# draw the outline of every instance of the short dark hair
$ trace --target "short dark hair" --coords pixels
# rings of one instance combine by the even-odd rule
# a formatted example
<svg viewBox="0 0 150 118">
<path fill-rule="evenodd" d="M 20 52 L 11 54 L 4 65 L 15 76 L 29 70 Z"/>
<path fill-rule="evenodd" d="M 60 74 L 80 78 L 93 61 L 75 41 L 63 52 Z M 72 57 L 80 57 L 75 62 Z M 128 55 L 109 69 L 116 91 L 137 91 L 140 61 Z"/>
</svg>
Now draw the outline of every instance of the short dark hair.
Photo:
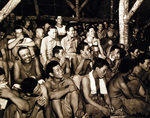
<svg viewBox="0 0 150 118">
<path fill-rule="evenodd" d="M 54 58 L 56 53 L 57 54 L 61 51 L 59 50 L 63 50 L 64 49 L 60 46 L 55 46 L 53 49 L 53 56 Z"/>
<path fill-rule="evenodd" d="M 123 73 L 126 73 L 133 69 L 134 65 L 134 61 L 131 59 L 126 58 L 126 59 L 121 60 L 121 62 L 119 66 L 118 70 Z"/>
<path fill-rule="evenodd" d="M 29 77 L 27 78 L 25 78 L 21 83 L 21 88 L 23 93 L 33 93 L 34 88 L 37 86 L 38 82 L 36 79 Z"/>
<path fill-rule="evenodd" d="M 110 50 L 110 52 L 114 51 L 115 49 L 119 49 L 121 52 L 121 48 L 117 45 L 116 44 L 112 46 Z"/>
<path fill-rule="evenodd" d="M 22 29 L 23 31 L 23 29 L 20 25 L 16 25 L 18 26 L 15 26 L 14 30 L 18 29 Z"/>
<path fill-rule="evenodd" d="M 20 57 L 20 56 L 19 52 L 24 49 L 28 49 L 30 51 L 28 47 L 20 47 L 17 52 L 18 56 Z"/>
<path fill-rule="evenodd" d="M 109 63 L 105 60 L 101 58 L 97 58 L 94 63 L 93 66 L 93 70 L 97 69 L 96 68 L 96 67 L 101 68 L 105 65 L 108 67 L 109 67 Z"/>
<path fill-rule="evenodd" d="M 82 42 L 79 43 L 77 47 L 77 54 L 81 54 L 81 52 L 80 51 L 85 49 L 83 48 L 89 44 L 87 43 L 82 41 Z"/>
<path fill-rule="evenodd" d="M 67 26 L 66 24 L 65 30 L 68 31 L 69 31 L 72 26 L 74 29 L 74 26 L 70 24 L 68 24 Z"/>
<path fill-rule="evenodd" d="M 53 73 L 53 67 L 57 66 L 58 64 L 59 66 L 59 62 L 58 62 L 54 60 L 55 61 L 50 61 L 46 66 L 46 73 L 47 79 L 49 77 L 49 73 Z"/>
<path fill-rule="evenodd" d="M 4 69 L 0 67 L 0 76 L 4 74 L 5 74 L 5 73 Z"/>
<path fill-rule="evenodd" d="M 149 55 L 146 53 L 142 53 L 138 56 L 137 60 L 137 64 L 142 63 L 143 64 L 144 63 L 146 59 L 150 59 L 150 55 Z"/>
<path fill-rule="evenodd" d="M 139 49 L 139 47 L 134 45 L 132 46 L 130 46 L 128 50 L 129 54 L 132 52 L 133 52 L 137 49 Z"/>
</svg>

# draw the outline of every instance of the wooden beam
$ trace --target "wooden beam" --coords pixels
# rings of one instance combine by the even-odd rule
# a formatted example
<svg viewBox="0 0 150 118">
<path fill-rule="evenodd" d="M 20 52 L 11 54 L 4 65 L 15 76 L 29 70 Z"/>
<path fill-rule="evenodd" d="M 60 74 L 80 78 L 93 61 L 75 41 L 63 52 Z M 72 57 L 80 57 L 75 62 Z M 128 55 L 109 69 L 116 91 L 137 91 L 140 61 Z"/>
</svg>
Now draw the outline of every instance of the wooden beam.
<svg viewBox="0 0 150 118">
<path fill-rule="evenodd" d="M 79 9 L 79 13 L 81 11 L 83 7 L 87 4 L 89 0 L 85 0 L 82 4 Z"/>
<path fill-rule="evenodd" d="M 76 9 L 74 5 L 68 0 L 66 0 L 67 3 L 76 13 Z"/>
<path fill-rule="evenodd" d="M 76 17 L 78 20 L 80 16 L 79 11 L 79 0 L 76 0 Z"/>
<path fill-rule="evenodd" d="M 3 8 L 0 12 L 0 22 L 2 22 L 13 10 L 21 1 L 22 0 L 9 0 L 9 1 Z"/>
<path fill-rule="evenodd" d="M 37 1 L 38 0 L 33 0 L 34 4 L 35 10 L 36 15 L 39 16 L 39 7 Z"/>
<path fill-rule="evenodd" d="M 110 0 L 111 4 L 111 5 L 110 9 L 111 7 L 110 14 L 110 18 L 112 21 L 113 17 L 113 13 L 114 5 L 114 0 Z"/>
<path fill-rule="evenodd" d="M 144 0 L 137 0 L 134 4 L 130 11 L 129 12 L 127 16 L 127 20 L 131 20 L 130 19 L 136 11 L 140 6 Z"/>
</svg>

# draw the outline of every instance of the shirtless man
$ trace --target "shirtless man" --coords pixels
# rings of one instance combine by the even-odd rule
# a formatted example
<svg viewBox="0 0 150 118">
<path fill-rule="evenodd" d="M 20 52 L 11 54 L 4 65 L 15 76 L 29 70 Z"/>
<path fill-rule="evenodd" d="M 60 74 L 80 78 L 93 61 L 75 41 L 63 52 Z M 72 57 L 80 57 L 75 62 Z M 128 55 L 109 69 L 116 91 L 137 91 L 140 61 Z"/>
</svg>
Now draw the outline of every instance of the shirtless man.
<svg viewBox="0 0 150 118">
<path fill-rule="evenodd" d="M 33 77 L 39 80 L 40 78 L 41 80 L 41 71 L 38 58 L 37 57 L 31 58 L 30 50 L 26 47 L 22 47 L 18 49 L 18 53 L 20 60 L 16 61 L 14 65 L 14 75 L 15 83 L 20 84 L 25 78 L 29 77 Z"/>
<path fill-rule="evenodd" d="M 62 69 L 60 65 L 57 61 L 52 61 L 48 63 L 46 67 L 46 74 L 48 78 L 46 81 L 46 86 L 48 90 L 49 98 L 50 98 L 52 102 L 52 106 L 53 110 L 58 118 L 68 118 L 72 117 L 72 116 L 76 118 L 78 107 L 78 94 L 75 86 L 72 80 L 68 78 L 64 78 L 64 75 Z"/>
<path fill-rule="evenodd" d="M 87 113 L 94 118 L 101 118 L 105 116 L 109 116 L 110 112 L 108 105 L 110 105 L 111 106 L 107 91 L 106 85 L 106 81 L 105 77 L 107 73 L 108 65 L 109 65 L 107 61 L 100 58 L 99 58 L 94 62 L 93 66 L 93 70 L 88 74 L 82 78 L 81 85 L 81 90 L 83 93 L 85 100 L 86 106 L 85 104 L 86 113 Z"/>
<path fill-rule="evenodd" d="M 134 98 L 132 94 L 131 94 L 127 85 L 125 81 L 126 81 L 128 74 L 131 73 L 132 69 L 133 69 L 133 65 L 134 65 L 132 60 L 128 59 L 125 59 L 121 61 L 119 69 L 119 72 L 113 76 L 113 77 L 110 81 L 109 85 L 108 86 L 108 90 L 112 105 L 114 106 L 116 110 L 122 109 L 121 110 L 124 112 L 131 115 L 138 113 L 145 114 L 145 115 L 149 112 L 150 108 L 150 105 L 144 102 Z"/>
<path fill-rule="evenodd" d="M 25 78 L 21 84 L 21 91 L 12 90 L 7 87 L 0 89 L 0 97 L 2 97 L 10 99 L 12 102 L 6 109 L 4 114 L 4 118 L 18 117 L 21 118 L 35 118 L 35 117 L 40 115 L 40 118 L 42 114 L 44 118 L 50 118 L 50 114 L 49 110 L 50 110 L 49 102 L 47 92 L 47 90 L 44 84 L 39 84 L 37 80 L 33 78 Z M 45 112 L 42 111 L 44 110 Z"/>
</svg>

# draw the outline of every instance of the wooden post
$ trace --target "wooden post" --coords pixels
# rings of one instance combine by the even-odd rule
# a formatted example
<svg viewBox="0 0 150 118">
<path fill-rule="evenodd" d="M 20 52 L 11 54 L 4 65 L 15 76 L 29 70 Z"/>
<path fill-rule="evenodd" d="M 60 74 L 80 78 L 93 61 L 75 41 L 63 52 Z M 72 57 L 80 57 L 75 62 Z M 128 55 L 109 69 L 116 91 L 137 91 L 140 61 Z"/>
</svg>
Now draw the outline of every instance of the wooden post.
<svg viewBox="0 0 150 118">
<path fill-rule="evenodd" d="M 4 21 L 2 20 L 5 19 L 13 10 L 21 1 L 22 0 L 9 0 L 9 1 L 3 8 L 0 12 L 0 22 Z"/>
<path fill-rule="evenodd" d="M 80 16 L 79 9 L 79 0 L 76 0 L 76 17 L 78 21 Z"/>
<path fill-rule="evenodd" d="M 81 11 L 83 7 L 87 4 L 89 0 L 85 0 L 82 4 L 79 9 L 79 13 Z"/>
<path fill-rule="evenodd" d="M 76 9 L 74 5 L 68 0 L 66 0 L 67 3 L 76 13 Z"/>
<path fill-rule="evenodd" d="M 129 0 L 120 0 L 119 5 L 119 28 L 120 38 L 119 42 L 120 44 L 124 44 L 127 49 L 129 45 L 128 38 L 129 38 L 128 34 L 129 36 L 129 21 L 130 19 L 133 15 L 137 9 L 141 4 L 143 1 L 144 0 L 137 0 L 131 9 L 129 13 L 128 10 L 129 12 L 128 8 L 129 10 Z"/>
<path fill-rule="evenodd" d="M 114 2 L 113 0 L 109 1 L 111 2 L 111 5 L 110 16 L 111 21 L 113 18 L 113 14 L 114 4 L 113 6 Z"/>
<path fill-rule="evenodd" d="M 39 16 L 39 7 L 37 1 L 38 0 L 33 0 L 35 9 L 36 16 Z"/>
</svg>

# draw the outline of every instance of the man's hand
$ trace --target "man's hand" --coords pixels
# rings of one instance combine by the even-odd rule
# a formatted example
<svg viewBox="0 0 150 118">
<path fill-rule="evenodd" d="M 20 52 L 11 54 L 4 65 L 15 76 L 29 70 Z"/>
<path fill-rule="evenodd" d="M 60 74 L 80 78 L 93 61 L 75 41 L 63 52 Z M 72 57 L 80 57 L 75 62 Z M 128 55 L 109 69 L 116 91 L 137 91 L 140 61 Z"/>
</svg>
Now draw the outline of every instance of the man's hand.
<svg viewBox="0 0 150 118">
<path fill-rule="evenodd" d="M 105 116 L 109 116 L 110 114 L 110 110 L 108 108 L 104 107 L 103 106 L 100 110 L 102 111 Z"/>
<path fill-rule="evenodd" d="M 37 100 L 37 104 L 41 107 L 45 105 L 46 103 L 46 98 L 42 96 L 39 96 Z"/>
</svg>

